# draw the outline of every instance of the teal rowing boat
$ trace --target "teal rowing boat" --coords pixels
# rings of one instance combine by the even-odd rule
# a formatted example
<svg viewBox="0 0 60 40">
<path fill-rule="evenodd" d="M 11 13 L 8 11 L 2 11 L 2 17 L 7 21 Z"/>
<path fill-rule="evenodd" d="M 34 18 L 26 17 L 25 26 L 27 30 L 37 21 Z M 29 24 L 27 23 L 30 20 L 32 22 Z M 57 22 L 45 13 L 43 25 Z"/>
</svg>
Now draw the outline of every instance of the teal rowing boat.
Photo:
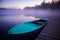
<svg viewBox="0 0 60 40">
<path fill-rule="evenodd" d="M 40 34 L 40 32 L 47 23 L 49 21 L 46 19 L 42 18 L 40 19 L 28 22 L 21 24 L 19 24 L 10 29 L 8 32 L 9 35 L 14 35 L 12 36 L 16 35 L 20 35 L 21 37 L 19 38 L 21 38 L 23 34 L 23 39 L 25 37 L 29 38 L 27 37 L 34 37 L 35 34 L 36 36 L 39 32 Z"/>
</svg>

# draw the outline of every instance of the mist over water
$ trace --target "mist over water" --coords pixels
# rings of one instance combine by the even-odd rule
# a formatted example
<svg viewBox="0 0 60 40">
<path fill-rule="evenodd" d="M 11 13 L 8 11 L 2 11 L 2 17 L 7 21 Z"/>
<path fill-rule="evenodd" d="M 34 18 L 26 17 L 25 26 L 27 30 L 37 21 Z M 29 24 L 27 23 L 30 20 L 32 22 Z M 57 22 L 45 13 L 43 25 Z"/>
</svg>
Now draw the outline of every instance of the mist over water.
<svg viewBox="0 0 60 40">
<path fill-rule="evenodd" d="M 10 22 L 10 23 L 14 23 L 15 24 L 15 23 L 17 24 L 17 23 L 19 24 L 19 23 L 24 23 L 24 22 L 32 21 L 32 20 L 35 20 L 39 18 L 48 18 L 48 17 L 55 17 L 58 16 L 58 14 L 59 14 L 60 10 L 40 9 L 39 11 L 38 9 L 24 9 L 24 10 L 19 10 L 19 9 L 6 9 L 6 10 L 0 10 L 0 15 L 2 16 L 0 17 L 0 21 L 2 21 L 0 23 L 3 22 L 3 23 L 5 22 L 7 23 Z M 3 21 L 5 21 L 3 22 Z"/>
<path fill-rule="evenodd" d="M 8 9 L 4 10 L 0 10 L 0 28 L 4 33 L 4 30 L 7 31 L 14 26 L 18 24 L 25 23 L 23 22 L 27 22 L 41 18 L 45 18 L 49 20 L 50 22 L 50 19 L 53 19 L 54 22 L 54 18 L 55 19 L 60 17 L 60 10 L 56 10 L 46 9 L 39 9 L 41 10 L 35 9 L 27 9 L 21 10 L 17 9 L 19 10 L 13 9 Z"/>
</svg>

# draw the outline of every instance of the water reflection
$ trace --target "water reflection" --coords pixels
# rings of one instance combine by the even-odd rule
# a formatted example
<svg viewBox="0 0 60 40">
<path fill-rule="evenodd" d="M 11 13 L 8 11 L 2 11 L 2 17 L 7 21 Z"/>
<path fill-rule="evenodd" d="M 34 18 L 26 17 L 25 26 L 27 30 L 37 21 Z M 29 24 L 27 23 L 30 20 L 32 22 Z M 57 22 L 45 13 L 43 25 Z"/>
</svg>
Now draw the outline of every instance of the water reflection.
<svg viewBox="0 0 60 40">
<path fill-rule="evenodd" d="M 23 22 L 21 23 L 26 22 L 38 19 L 39 18 L 34 17 L 36 16 L 31 16 L 21 15 L 18 15 L 14 16 L 4 16 L 0 17 L 1 19 L 1 20 L 13 22 L 21 22 L 19 23 Z"/>
</svg>

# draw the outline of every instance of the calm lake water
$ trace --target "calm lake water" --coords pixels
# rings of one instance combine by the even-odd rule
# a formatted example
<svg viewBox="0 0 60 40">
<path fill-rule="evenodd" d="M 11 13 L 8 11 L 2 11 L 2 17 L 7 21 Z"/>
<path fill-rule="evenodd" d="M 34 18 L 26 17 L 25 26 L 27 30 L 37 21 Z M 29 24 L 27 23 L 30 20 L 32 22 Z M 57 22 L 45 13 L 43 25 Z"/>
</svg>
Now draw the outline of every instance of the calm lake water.
<svg viewBox="0 0 60 40">
<path fill-rule="evenodd" d="M 39 9 L 41 10 L 35 9 L 28 9 L 22 10 L 12 9 L 14 10 L 10 9 L 6 9 L 8 10 L 0 10 L 0 32 L 2 33 L 2 37 L 4 37 L 4 36 L 7 32 L 9 29 L 18 24 L 22 23 L 33 20 L 40 18 L 44 18 L 49 19 L 47 20 L 51 23 L 47 26 L 50 26 L 52 22 L 52 26 L 53 25 L 60 26 L 59 23 L 60 25 L 59 21 L 60 23 L 60 10 L 56 10 L 46 9 Z M 59 26 L 58 28 L 60 28 Z M 58 24 L 59 25 L 57 25 L 57 24 Z"/>
</svg>

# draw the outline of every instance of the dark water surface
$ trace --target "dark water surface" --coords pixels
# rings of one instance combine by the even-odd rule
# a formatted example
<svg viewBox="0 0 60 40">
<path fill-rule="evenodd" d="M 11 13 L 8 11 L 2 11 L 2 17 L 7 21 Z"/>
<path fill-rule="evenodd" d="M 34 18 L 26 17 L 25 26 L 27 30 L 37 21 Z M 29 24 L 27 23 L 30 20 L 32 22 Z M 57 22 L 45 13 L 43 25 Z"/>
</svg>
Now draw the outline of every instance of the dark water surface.
<svg viewBox="0 0 60 40">
<path fill-rule="evenodd" d="M 35 17 L 35 18 L 45 18 L 48 19 L 49 22 L 48 23 L 44 28 L 41 33 L 38 35 L 38 37 L 36 38 L 36 40 L 59 40 L 60 37 L 60 10 L 50 10 L 50 9 L 46 9 L 46 10 L 45 9 L 43 10 L 41 9 L 42 10 L 26 9 L 22 11 L 22 10 L 12 10 L 11 8 L 10 10 L 0 10 L 0 34 L 1 34 L 1 37 L 2 39 L 7 40 L 7 33 L 10 28 L 12 28 L 13 26 L 17 25 L 17 24 L 24 23 L 24 21 L 27 21 L 32 18 L 34 19 L 33 17 Z M 20 15 L 23 14 L 23 16 Z M 29 15 L 30 17 L 28 17 Z M 27 19 L 27 20 L 24 19 Z M 27 17 L 28 17 L 28 18 Z M 23 18 L 23 19 L 22 18 Z"/>
</svg>

